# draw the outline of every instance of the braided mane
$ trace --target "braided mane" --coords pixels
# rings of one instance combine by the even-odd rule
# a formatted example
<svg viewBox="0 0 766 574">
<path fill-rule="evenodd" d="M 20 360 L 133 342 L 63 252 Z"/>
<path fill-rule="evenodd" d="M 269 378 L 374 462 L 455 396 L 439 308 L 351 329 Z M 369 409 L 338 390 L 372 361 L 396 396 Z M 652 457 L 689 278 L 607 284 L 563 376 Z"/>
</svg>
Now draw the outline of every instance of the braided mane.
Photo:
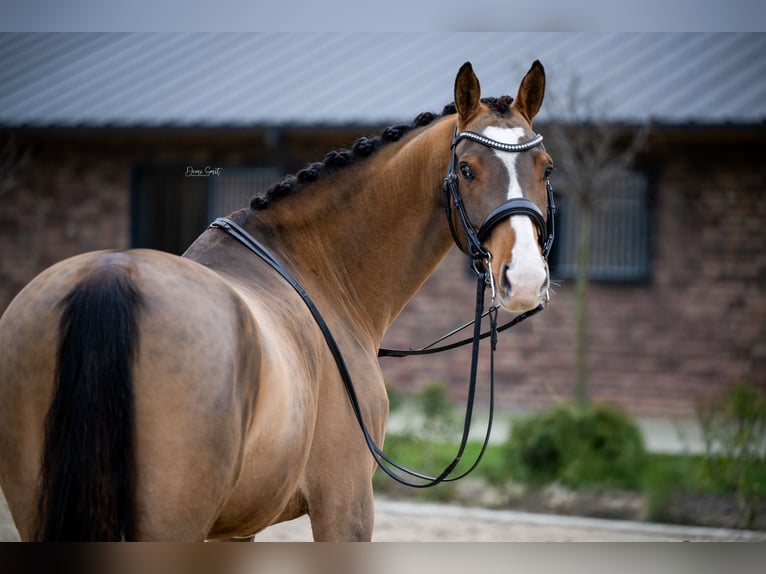
<svg viewBox="0 0 766 574">
<path fill-rule="evenodd" d="M 355 141 L 350 149 L 338 149 L 327 154 L 322 162 L 311 163 L 295 175 L 288 175 L 268 189 L 264 195 L 254 197 L 251 202 L 251 210 L 263 210 L 280 199 L 311 183 L 321 179 L 372 154 L 381 147 L 389 143 L 398 141 L 411 130 L 428 125 L 438 118 L 457 113 L 454 102 L 445 106 L 440 115 L 430 112 L 425 112 L 417 115 L 411 124 L 396 125 L 385 128 L 380 135 L 371 138 L 362 137 Z M 483 98 L 482 102 L 493 111 L 501 115 L 508 112 L 513 101 L 513 97 L 505 95 L 499 98 Z"/>
</svg>

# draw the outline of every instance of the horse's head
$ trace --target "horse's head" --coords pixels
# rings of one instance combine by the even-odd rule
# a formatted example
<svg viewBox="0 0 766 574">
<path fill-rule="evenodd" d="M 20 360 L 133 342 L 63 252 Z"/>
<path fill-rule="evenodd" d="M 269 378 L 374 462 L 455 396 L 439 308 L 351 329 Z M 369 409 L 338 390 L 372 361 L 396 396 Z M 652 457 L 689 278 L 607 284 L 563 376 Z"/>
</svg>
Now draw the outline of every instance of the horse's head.
<svg viewBox="0 0 766 574">
<path fill-rule="evenodd" d="M 542 105 L 545 86 L 544 67 L 536 61 L 522 80 L 515 101 L 505 110 L 491 109 L 481 101 L 479 82 L 469 63 L 464 64 L 457 76 L 455 84 L 455 103 L 458 116 L 450 171 L 445 182 L 445 188 L 450 196 L 446 200 L 455 208 L 449 219 L 457 242 L 478 261 L 491 260 L 490 267 L 499 303 L 508 310 L 516 312 L 532 309 L 548 298 L 549 275 L 546 257 L 552 238 L 552 200 L 548 179 L 553 161 L 541 144 L 542 137 L 532 131 L 532 121 Z M 476 228 L 471 222 L 485 222 Z"/>
</svg>

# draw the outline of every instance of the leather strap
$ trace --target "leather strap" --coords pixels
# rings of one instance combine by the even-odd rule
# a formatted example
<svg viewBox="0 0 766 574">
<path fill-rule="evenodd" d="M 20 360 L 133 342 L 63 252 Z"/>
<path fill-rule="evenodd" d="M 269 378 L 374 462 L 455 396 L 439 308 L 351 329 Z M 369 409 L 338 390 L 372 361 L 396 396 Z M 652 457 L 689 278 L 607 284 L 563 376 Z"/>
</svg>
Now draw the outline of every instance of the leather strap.
<svg viewBox="0 0 766 574">
<path fill-rule="evenodd" d="M 484 304 L 485 278 L 482 274 L 477 281 L 477 294 L 470 379 L 463 433 L 458 451 L 453 460 L 440 474 L 434 477 L 414 471 L 398 463 L 385 454 L 375 443 L 364 421 L 360 404 L 351 377 L 340 350 L 326 322 L 308 294 L 294 277 L 276 258 L 272 253 L 241 226 L 229 218 L 218 218 L 208 227 L 223 230 L 247 248 L 265 262 L 284 278 L 299 295 L 309 310 L 318 326 L 335 361 L 354 413 L 369 450 L 380 468 L 396 481 L 407 486 L 418 488 L 432 487 L 442 482 L 454 481 L 464 477 L 474 470 L 482 458 L 488 444 L 492 426 L 494 407 L 494 377 L 492 371 L 490 379 L 490 415 L 482 449 L 472 465 L 466 471 L 455 477 L 450 476 L 459 463 L 467 445 L 469 436 L 474 404 L 478 362 L 479 342 L 481 338 L 481 320 Z M 496 308 L 490 310 L 490 333 L 492 337 L 492 354 L 496 344 Z M 413 482 L 406 478 L 402 474 L 418 479 L 424 482 Z M 494 358 L 490 364 L 493 370 Z"/>
<path fill-rule="evenodd" d="M 519 215 L 524 215 L 530 217 L 538 229 L 538 236 L 542 238 L 547 236 L 547 227 L 545 219 L 541 211 L 533 201 L 522 197 L 509 199 L 493 210 L 487 217 L 480 228 L 477 234 L 479 241 L 483 243 L 488 238 L 491 231 L 498 223 L 512 216 Z"/>
</svg>

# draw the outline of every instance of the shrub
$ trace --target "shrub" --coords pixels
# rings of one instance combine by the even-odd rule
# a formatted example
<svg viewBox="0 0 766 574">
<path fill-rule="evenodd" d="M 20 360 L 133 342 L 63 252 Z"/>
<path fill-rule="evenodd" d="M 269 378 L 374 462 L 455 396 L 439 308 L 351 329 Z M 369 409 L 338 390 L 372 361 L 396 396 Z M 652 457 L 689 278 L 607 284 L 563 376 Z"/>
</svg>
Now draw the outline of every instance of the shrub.
<svg viewBox="0 0 766 574">
<path fill-rule="evenodd" d="M 700 409 L 699 417 L 706 448 L 706 460 L 705 469 L 709 477 L 716 483 L 737 493 L 741 524 L 745 527 L 751 527 L 755 519 L 759 501 L 766 493 L 766 487 L 763 483 L 763 476 L 766 465 L 766 395 L 757 387 L 744 381 L 737 381 L 729 387 L 722 399 Z"/>
<path fill-rule="evenodd" d="M 450 428 L 454 422 L 453 403 L 449 397 L 448 388 L 445 383 L 437 381 L 430 381 L 424 385 L 417 395 L 417 400 L 422 414 L 424 418 L 423 431 L 429 436 L 438 437 L 449 432 Z"/>
<path fill-rule="evenodd" d="M 391 413 L 398 410 L 402 406 L 403 400 L 402 393 L 397 388 L 387 383 L 385 385 L 389 403 L 389 412 Z"/>
<path fill-rule="evenodd" d="M 652 521 L 659 522 L 671 522 L 678 521 L 678 517 L 674 515 L 671 507 L 673 498 L 682 493 L 700 493 L 706 491 L 704 480 L 700 475 L 699 469 L 700 465 L 697 457 L 686 455 L 653 453 L 648 458 L 642 482 L 642 488 L 647 497 L 647 518 Z"/>
<path fill-rule="evenodd" d="M 538 484 L 557 482 L 571 487 L 618 488 L 630 489 L 640 486 L 645 456 L 642 438 L 638 427 L 625 413 L 612 406 L 600 404 L 581 406 L 566 403 L 557 405 L 514 423 L 511 435 L 505 446 L 506 458 L 513 476 L 523 481 Z"/>
</svg>

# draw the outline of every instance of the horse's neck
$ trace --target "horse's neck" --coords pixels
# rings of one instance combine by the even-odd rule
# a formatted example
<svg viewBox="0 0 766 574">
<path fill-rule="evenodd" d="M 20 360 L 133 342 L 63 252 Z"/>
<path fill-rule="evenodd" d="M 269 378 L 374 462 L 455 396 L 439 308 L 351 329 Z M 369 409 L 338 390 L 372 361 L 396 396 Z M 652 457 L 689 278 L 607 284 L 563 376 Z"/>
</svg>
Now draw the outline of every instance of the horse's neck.
<svg viewBox="0 0 766 574">
<path fill-rule="evenodd" d="M 452 245 L 444 211 L 441 187 L 449 157 L 453 123 L 442 121 L 382 149 L 373 156 L 308 189 L 280 201 L 264 212 L 254 214 L 261 223 L 266 222 L 271 236 L 277 239 L 281 250 L 312 297 L 326 301 L 343 315 L 356 318 L 363 329 L 378 343 L 393 320 L 430 274 Z"/>
</svg>

